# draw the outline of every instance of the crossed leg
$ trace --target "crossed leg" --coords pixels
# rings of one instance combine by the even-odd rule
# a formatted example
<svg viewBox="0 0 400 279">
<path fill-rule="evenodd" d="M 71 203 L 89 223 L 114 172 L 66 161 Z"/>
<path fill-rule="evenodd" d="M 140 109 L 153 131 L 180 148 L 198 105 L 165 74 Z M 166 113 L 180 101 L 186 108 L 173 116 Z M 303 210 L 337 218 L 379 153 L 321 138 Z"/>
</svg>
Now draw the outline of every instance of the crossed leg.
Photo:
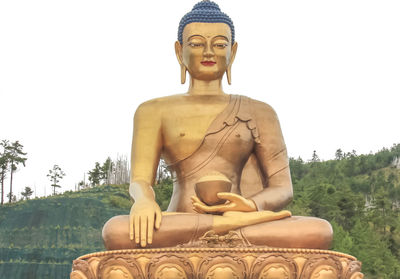
<svg viewBox="0 0 400 279">
<path fill-rule="evenodd" d="M 213 230 L 219 234 L 224 234 L 232 230 L 236 230 L 242 234 L 251 244 L 275 247 L 329 249 L 332 239 L 332 229 L 330 225 L 327 221 L 321 219 L 310 217 L 301 217 L 299 216 L 289 217 L 291 212 L 285 211 L 276 212 L 266 211 L 243 213 L 241 212 L 228 212 L 221 216 L 205 214 L 179 213 L 163 213 L 162 223 L 159 229 L 154 231 L 153 242 L 146 247 L 151 248 L 171 247 L 198 239 L 208 231 Z M 140 248 L 140 244 L 136 244 L 134 240 L 130 240 L 129 235 L 129 215 L 114 216 L 104 225 L 102 234 L 104 243 L 107 250 L 126 249 Z"/>
</svg>

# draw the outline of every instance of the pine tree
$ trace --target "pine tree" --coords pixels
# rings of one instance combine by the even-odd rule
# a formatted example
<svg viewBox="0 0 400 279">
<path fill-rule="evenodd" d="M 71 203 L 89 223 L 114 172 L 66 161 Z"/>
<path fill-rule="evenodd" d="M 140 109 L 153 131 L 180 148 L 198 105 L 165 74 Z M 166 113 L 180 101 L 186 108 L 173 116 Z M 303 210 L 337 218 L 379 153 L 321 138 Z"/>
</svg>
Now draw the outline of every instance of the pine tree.
<svg viewBox="0 0 400 279">
<path fill-rule="evenodd" d="M 56 187 L 59 188 L 61 188 L 60 184 L 59 186 L 58 184 L 60 180 L 61 179 L 66 175 L 61 169 L 58 165 L 54 165 L 52 170 L 49 170 L 49 174 L 47 174 L 47 175 L 52 183 L 51 187 L 53 187 L 53 195 L 55 195 L 55 191 Z"/>
<path fill-rule="evenodd" d="M 25 188 L 24 192 L 21 192 L 21 194 L 24 198 L 25 197 L 26 200 L 28 200 L 33 193 L 33 190 L 29 187 L 25 187 Z"/>
<path fill-rule="evenodd" d="M 11 204 L 12 200 L 12 195 L 13 197 L 12 191 L 13 175 L 16 170 L 17 170 L 18 164 L 22 163 L 24 167 L 25 166 L 25 162 L 28 158 L 22 157 L 28 154 L 22 151 L 23 145 L 20 144 L 19 141 L 15 141 L 10 145 L 6 147 L 7 152 L 9 157 L 10 167 L 10 190 L 9 201 Z"/>
<path fill-rule="evenodd" d="M 105 184 L 110 184 L 111 177 L 112 171 L 114 167 L 114 163 L 112 161 L 110 157 L 109 156 L 103 164 L 101 168 L 101 177 L 103 180 Z"/>
<path fill-rule="evenodd" d="M 320 159 L 318 155 L 317 154 L 316 150 L 314 150 L 312 156 L 311 162 L 313 163 L 318 162 L 320 162 Z"/>
<path fill-rule="evenodd" d="M 341 149 L 337 149 L 335 153 L 335 160 L 342 160 L 343 158 L 343 151 Z"/>
<path fill-rule="evenodd" d="M 95 164 L 95 168 L 92 170 L 88 172 L 89 176 L 88 178 L 91 183 L 92 186 L 95 186 L 100 184 L 102 177 L 103 171 L 101 167 L 99 162 L 96 162 Z"/>
<path fill-rule="evenodd" d="M 6 175 L 9 169 L 9 156 L 8 152 L 9 142 L 8 140 L 2 140 L 2 141 L 0 144 L 3 150 L 0 153 L 0 172 L 1 192 L 1 205 L 3 205 L 4 201 L 4 181 L 6 177 Z"/>
<path fill-rule="evenodd" d="M 11 195 L 11 193 L 8 193 L 7 196 L 8 199 L 9 197 L 10 203 L 12 202 L 16 202 L 17 200 L 15 195 Z"/>
</svg>

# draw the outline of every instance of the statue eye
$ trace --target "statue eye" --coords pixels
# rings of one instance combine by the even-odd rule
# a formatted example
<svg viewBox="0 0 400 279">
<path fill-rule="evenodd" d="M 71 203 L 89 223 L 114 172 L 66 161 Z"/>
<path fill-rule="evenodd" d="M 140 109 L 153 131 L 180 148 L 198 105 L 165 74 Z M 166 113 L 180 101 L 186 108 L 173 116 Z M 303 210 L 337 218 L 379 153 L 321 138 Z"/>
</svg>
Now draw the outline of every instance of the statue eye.
<svg viewBox="0 0 400 279">
<path fill-rule="evenodd" d="M 202 43 L 194 43 L 192 42 L 188 44 L 190 47 L 201 47 L 205 45 Z"/>
<path fill-rule="evenodd" d="M 228 45 L 225 43 L 217 43 L 213 45 L 215 46 L 214 47 L 222 49 L 227 47 Z"/>
</svg>

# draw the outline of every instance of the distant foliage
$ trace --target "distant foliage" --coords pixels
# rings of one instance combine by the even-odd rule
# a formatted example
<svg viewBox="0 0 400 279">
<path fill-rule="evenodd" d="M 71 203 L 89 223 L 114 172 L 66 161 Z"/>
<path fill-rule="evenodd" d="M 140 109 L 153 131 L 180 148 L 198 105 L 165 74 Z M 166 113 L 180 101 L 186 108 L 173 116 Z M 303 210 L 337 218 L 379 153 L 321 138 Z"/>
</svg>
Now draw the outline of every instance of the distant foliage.
<svg viewBox="0 0 400 279">
<path fill-rule="evenodd" d="M 56 193 L 56 188 L 60 188 L 62 187 L 58 184 L 62 178 L 66 175 L 62 169 L 57 165 L 55 165 L 54 164 L 53 169 L 49 170 L 49 172 L 47 175 L 47 176 L 50 180 L 52 182 L 51 187 L 53 187 L 53 195 L 57 194 Z"/>
<path fill-rule="evenodd" d="M 400 143 L 389 149 L 385 148 L 375 154 L 357 155 L 356 151 L 346 152 L 339 149 L 335 152 L 335 160 L 321 161 L 315 150 L 312 154 L 312 158 L 306 162 L 300 158 L 290 158 L 290 165 L 294 191 L 294 201 L 287 207 L 295 215 L 321 217 L 331 222 L 334 232 L 333 249 L 356 256 L 363 264 L 363 271 L 369 279 L 387 278 L 394 279 L 400 279 L 400 169 L 393 168 L 393 160 L 400 157 Z M 156 199 L 162 210 L 167 209 L 173 189 L 171 176 L 159 180 L 159 182 L 154 188 Z"/>
<path fill-rule="evenodd" d="M 173 174 L 170 169 L 166 163 L 163 159 L 160 159 L 159 164 L 157 169 L 156 178 L 156 184 L 158 184 L 162 183 L 163 180 L 169 179 L 173 179 Z"/>
<path fill-rule="evenodd" d="M 21 195 L 27 200 L 31 198 L 29 197 L 33 194 L 33 190 L 29 187 L 25 187 L 25 189 L 22 193 L 21 191 Z"/>
<path fill-rule="evenodd" d="M 9 170 L 9 155 L 7 151 L 7 147 L 9 146 L 9 141 L 7 140 L 2 140 L 0 143 L 0 149 L 1 147 L 0 156 L 0 172 L 1 194 L 0 192 L 1 198 L 1 206 L 4 202 L 4 181 L 6 178 L 7 174 Z"/>
<path fill-rule="evenodd" d="M 103 164 L 96 162 L 94 168 L 88 172 L 88 179 L 90 183 L 90 186 L 117 184 L 124 184 L 129 183 L 130 175 L 130 169 L 128 160 L 126 156 L 119 156 L 113 161 L 109 156 Z M 86 186 L 84 182 L 79 183 L 80 188 L 85 188 Z"/>
<path fill-rule="evenodd" d="M 28 158 L 24 157 L 27 153 L 23 151 L 23 145 L 18 141 L 13 142 L 11 143 L 7 140 L 2 140 L 0 143 L 0 171 L 1 193 L 1 206 L 4 202 L 4 181 L 8 171 L 10 174 L 10 190 L 7 196 L 9 199 L 9 203 L 15 202 L 14 196 L 12 188 L 13 184 L 13 177 L 18 168 L 18 165 L 21 164 L 24 166 L 27 159 Z"/>
<path fill-rule="evenodd" d="M 388 149 L 385 148 L 375 154 L 357 155 L 355 151 L 347 152 L 337 149 L 334 160 L 322 161 L 318 157 L 317 152 L 313 152 L 312 158 L 308 160 L 289 158 L 294 191 L 294 201 L 287 207 L 295 215 L 314 216 L 326 219 L 332 224 L 334 232 L 333 249 L 354 255 L 363 263 L 362 269 L 368 279 L 400 279 L 400 169 L 393 166 L 393 161 L 400 157 L 400 143 Z M 13 203 L 0 207 L 0 278 L 14 278 L 9 275 L 34 270 L 38 277 L 44 274 L 58 274 L 58 278 L 67 278 L 71 268 L 72 259 L 84 254 L 104 249 L 101 238 L 101 228 L 108 219 L 115 215 L 128 214 L 132 203 L 128 191 L 129 183 L 119 185 L 105 185 L 86 189 L 77 192 L 69 191 L 61 195 Z M 173 190 L 173 178 L 168 173 L 168 169 L 160 169 L 165 175 L 160 175 L 154 188 L 156 199 L 162 210 L 167 209 Z"/>
<path fill-rule="evenodd" d="M 399 169 L 400 169 L 400 157 L 395 157 L 392 162 L 392 167 Z"/>
<path fill-rule="evenodd" d="M 400 278 L 400 169 L 394 168 L 392 163 L 400 157 L 400 143 L 389 149 L 385 148 L 375 154 L 357 155 L 354 150 L 346 153 L 339 149 L 335 152 L 335 160 L 320 162 L 316 159 L 318 155 L 314 152 L 310 161 L 305 163 L 301 158 L 296 159 L 290 158 L 291 173 L 294 189 L 294 200 L 289 207 L 294 215 L 305 215 L 323 218 L 331 222 L 334 230 L 334 238 L 333 249 L 354 255 L 363 263 L 363 272 L 367 274 L 367 278 Z"/>
<path fill-rule="evenodd" d="M 156 197 L 156 201 L 159 205 L 162 211 L 163 211 L 167 210 L 171 197 L 173 189 L 172 180 L 169 176 L 165 178 L 159 181 L 160 182 L 153 187 Z"/>
<path fill-rule="evenodd" d="M 68 191 L 61 195 L 51 196 L 46 198 L 34 199 L 4 205 L 0 207 L 0 279 L 35 278 L 68 278 L 71 270 L 72 261 L 82 255 L 98 251 L 104 250 L 101 233 L 104 223 L 112 217 L 117 215 L 128 214 L 131 203 L 129 199 L 128 185 L 112 185 L 90 188 L 77 192 Z"/>
</svg>

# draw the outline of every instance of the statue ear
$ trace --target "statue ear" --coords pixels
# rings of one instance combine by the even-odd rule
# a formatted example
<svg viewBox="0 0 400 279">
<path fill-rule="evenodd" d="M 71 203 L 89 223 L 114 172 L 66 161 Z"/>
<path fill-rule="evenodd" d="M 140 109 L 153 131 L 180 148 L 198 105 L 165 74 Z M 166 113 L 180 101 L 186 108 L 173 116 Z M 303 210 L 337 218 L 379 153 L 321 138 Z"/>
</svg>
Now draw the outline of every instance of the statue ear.
<svg viewBox="0 0 400 279">
<path fill-rule="evenodd" d="M 232 82 L 231 75 L 231 68 L 236 55 L 238 45 L 236 41 L 232 46 L 231 50 L 231 54 L 230 59 L 226 72 L 228 84 L 231 85 L 231 80 Z"/>
<path fill-rule="evenodd" d="M 175 48 L 176 56 L 180 65 L 181 69 L 181 84 L 184 84 L 186 81 L 186 71 L 187 71 L 186 67 L 183 62 L 182 51 L 182 46 L 180 42 L 178 41 L 176 41 L 175 44 Z"/>
</svg>

